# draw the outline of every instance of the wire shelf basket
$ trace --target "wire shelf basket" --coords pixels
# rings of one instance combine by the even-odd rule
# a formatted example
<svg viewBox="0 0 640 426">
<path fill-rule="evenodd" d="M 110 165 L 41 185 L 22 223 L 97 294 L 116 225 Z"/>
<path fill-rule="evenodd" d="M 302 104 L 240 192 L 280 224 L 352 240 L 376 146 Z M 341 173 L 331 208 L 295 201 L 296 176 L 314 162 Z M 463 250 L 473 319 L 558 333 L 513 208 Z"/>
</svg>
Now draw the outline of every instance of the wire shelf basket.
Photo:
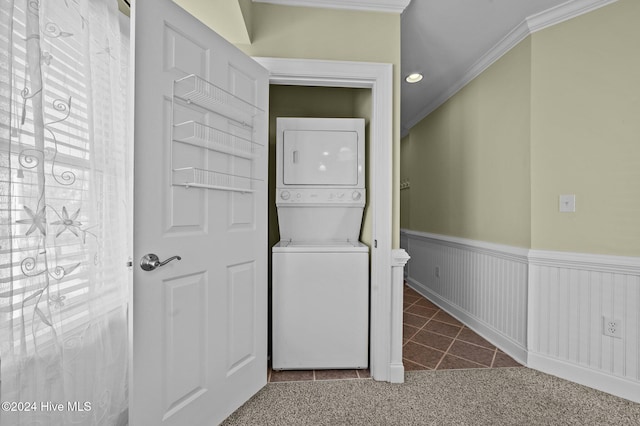
<svg viewBox="0 0 640 426">
<path fill-rule="evenodd" d="M 199 77 L 193 74 L 174 81 L 174 96 L 183 100 L 189 103 L 193 103 L 199 106 L 220 114 L 239 122 L 245 126 L 249 127 L 253 127 L 253 117 L 264 111 L 254 105 Z"/>
<path fill-rule="evenodd" d="M 181 186 L 225 190 L 247 193 L 256 191 L 261 180 L 231 174 L 191 167 L 173 169 L 173 185 L 177 185 Z"/>
<path fill-rule="evenodd" d="M 180 142 L 248 159 L 252 159 L 260 157 L 263 151 L 263 146 L 249 140 L 212 127 L 207 126 L 194 121 L 189 121 L 174 126 L 174 130 L 173 137 L 174 141 Z"/>
</svg>

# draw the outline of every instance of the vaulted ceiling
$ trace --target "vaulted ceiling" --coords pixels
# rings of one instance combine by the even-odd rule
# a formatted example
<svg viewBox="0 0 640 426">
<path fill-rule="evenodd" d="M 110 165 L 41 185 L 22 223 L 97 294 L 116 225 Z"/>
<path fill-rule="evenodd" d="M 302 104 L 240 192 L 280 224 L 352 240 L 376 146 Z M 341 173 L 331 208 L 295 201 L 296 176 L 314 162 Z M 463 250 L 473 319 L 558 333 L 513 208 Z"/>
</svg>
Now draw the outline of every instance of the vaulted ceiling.
<svg viewBox="0 0 640 426">
<path fill-rule="evenodd" d="M 264 2 L 288 5 L 356 9 L 402 13 L 402 42 L 401 73 L 403 77 L 401 99 L 401 122 L 403 134 L 446 100 L 526 36 L 538 30 L 610 3 L 617 0 L 363 0 L 252 0 L 256 2 Z M 419 83 L 411 84 L 404 82 L 404 76 L 419 71 L 424 77 Z"/>
</svg>

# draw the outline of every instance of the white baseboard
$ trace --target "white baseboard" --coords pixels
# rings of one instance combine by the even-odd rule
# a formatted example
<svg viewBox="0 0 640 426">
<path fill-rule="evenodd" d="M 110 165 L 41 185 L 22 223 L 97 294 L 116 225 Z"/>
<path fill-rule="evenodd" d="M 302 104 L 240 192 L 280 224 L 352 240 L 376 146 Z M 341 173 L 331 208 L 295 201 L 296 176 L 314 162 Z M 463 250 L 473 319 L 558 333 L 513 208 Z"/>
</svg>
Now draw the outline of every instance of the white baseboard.
<svg viewBox="0 0 640 426">
<path fill-rule="evenodd" d="M 449 314 L 463 323 L 469 328 L 523 365 L 527 365 L 527 349 L 507 337 L 489 325 L 441 297 L 422 284 L 409 277 L 407 280 L 409 286 L 440 307 Z"/>
<path fill-rule="evenodd" d="M 528 367 L 548 374 L 608 393 L 624 398 L 640 404 L 640 383 L 600 372 L 595 370 L 571 363 L 556 359 L 540 354 L 529 352 L 528 361 Z"/>
<path fill-rule="evenodd" d="M 404 372 L 405 372 L 403 364 L 392 364 L 390 365 L 389 374 L 389 382 L 394 383 L 404 383 Z"/>
</svg>

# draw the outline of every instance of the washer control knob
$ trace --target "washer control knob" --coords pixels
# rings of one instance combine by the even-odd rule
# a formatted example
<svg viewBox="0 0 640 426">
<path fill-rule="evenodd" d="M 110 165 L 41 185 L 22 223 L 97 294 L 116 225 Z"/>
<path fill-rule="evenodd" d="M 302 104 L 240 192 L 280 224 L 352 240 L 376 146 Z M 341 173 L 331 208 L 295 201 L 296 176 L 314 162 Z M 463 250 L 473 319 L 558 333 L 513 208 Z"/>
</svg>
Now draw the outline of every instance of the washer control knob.
<svg viewBox="0 0 640 426">
<path fill-rule="evenodd" d="M 352 194 L 352 199 L 355 201 L 357 201 L 361 199 L 362 195 L 359 191 L 354 191 Z"/>
<path fill-rule="evenodd" d="M 281 192 L 280 196 L 282 200 L 288 200 L 290 197 L 290 192 L 285 190 Z"/>
</svg>

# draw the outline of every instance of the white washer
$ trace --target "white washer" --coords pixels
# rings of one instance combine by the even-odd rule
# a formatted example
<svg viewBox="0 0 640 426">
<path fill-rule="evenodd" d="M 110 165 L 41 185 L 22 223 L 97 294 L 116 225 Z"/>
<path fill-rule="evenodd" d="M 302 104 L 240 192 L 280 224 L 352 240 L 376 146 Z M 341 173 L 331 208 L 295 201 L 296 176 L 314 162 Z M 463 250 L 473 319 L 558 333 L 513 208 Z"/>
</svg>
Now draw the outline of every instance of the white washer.
<svg viewBox="0 0 640 426">
<path fill-rule="evenodd" d="M 361 243 L 301 243 L 279 242 L 273 249 L 273 284 L 272 303 L 273 339 L 272 368 L 276 370 L 285 369 L 337 369 L 348 368 L 359 369 L 368 367 L 369 329 L 368 325 L 369 305 L 368 247 Z"/>
<path fill-rule="evenodd" d="M 364 368 L 368 367 L 369 303 L 369 258 L 368 247 L 358 241 L 366 198 L 364 164 L 364 119 L 334 119 L 278 118 L 276 136 L 276 200 L 281 241 L 272 248 L 272 366 L 274 370 L 289 369 L 319 369 Z"/>
</svg>

